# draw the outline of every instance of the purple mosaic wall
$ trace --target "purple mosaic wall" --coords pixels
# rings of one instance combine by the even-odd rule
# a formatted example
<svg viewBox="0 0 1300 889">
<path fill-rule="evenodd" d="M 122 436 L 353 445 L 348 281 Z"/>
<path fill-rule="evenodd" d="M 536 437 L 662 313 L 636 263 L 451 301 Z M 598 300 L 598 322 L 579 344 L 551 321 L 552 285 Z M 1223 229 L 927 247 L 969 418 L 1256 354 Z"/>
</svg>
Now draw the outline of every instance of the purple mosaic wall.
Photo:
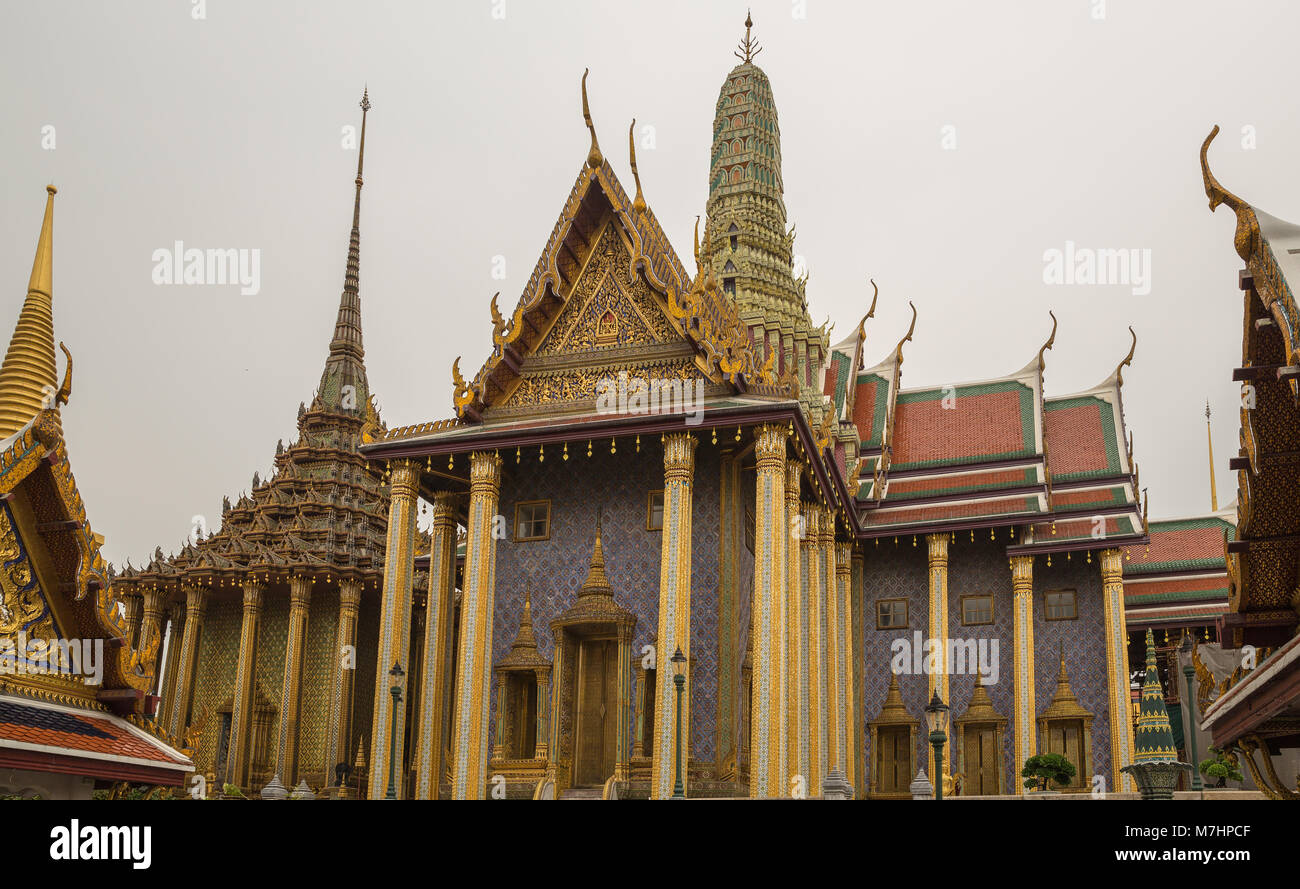
<svg viewBox="0 0 1300 889">
<path fill-rule="evenodd" d="M 1110 785 L 1110 733 L 1106 707 L 1106 676 L 1100 570 L 1096 556 L 1089 565 L 1084 557 L 1054 558 L 1050 569 L 1042 557 L 1035 562 L 1034 586 L 1035 682 L 1036 708 L 1041 714 L 1055 693 L 1060 653 L 1063 649 L 1070 683 L 1081 705 L 1093 713 L 1090 773 L 1106 775 Z M 993 542 L 977 531 L 974 542 L 959 532 L 949 551 L 949 635 L 960 638 L 999 640 L 998 683 L 985 685 L 994 708 L 1009 719 L 1004 738 L 1003 792 L 1013 792 L 1019 781 L 1020 764 L 1014 762 L 1013 648 L 1011 575 L 1004 534 Z M 921 537 L 914 548 L 909 534 L 895 546 L 892 538 L 867 544 L 864 571 L 864 681 L 862 717 L 864 724 L 879 714 L 888 687 L 891 641 L 901 637 L 911 640 L 915 629 L 928 634 L 927 544 Z M 900 689 L 906 709 L 922 723 L 915 757 L 918 769 L 928 759 L 928 743 L 923 736 L 926 675 L 899 675 Z M 1071 621 L 1046 621 L 1043 592 L 1055 589 L 1076 589 L 1079 619 Z M 876 602 L 883 598 L 907 598 L 909 605 L 908 630 L 876 630 Z M 962 596 L 990 594 L 994 595 L 992 625 L 962 625 Z M 969 706 L 975 680 L 973 672 L 950 677 L 952 717 L 960 716 Z M 954 755 L 950 745 L 944 755 Z M 868 769 L 873 762 L 868 750 Z"/>
<path fill-rule="evenodd" d="M 518 631 L 526 580 L 532 588 L 532 614 L 539 651 L 548 658 L 554 655 L 549 623 L 574 602 L 589 570 L 598 508 L 603 507 L 602 538 L 606 572 L 617 603 L 637 617 L 634 633 L 634 668 L 657 631 L 661 549 L 661 531 L 646 531 L 647 492 L 664 488 L 662 450 L 657 436 L 645 436 L 638 454 L 631 440 L 621 439 L 616 454 L 610 454 L 608 440 L 593 442 L 593 457 L 587 458 L 585 443 L 569 445 L 569 461 L 561 460 L 561 449 L 548 447 L 545 462 L 538 463 L 536 449 L 516 464 L 513 451 L 503 452 L 503 476 L 500 509 L 510 528 L 508 539 L 498 541 L 493 636 L 493 663 L 505 656 Z M 700 760 L 714 757 L 717 687 L 719 459 L 705 438 L 697 447 L 695 481 L 692 497 L 691 754 Z M 516 502 L 550 499 L 551 503 L 551 536 L 545 541 L 512 542 Z M 672 652 L 659 652 L 661 661 Z"/>
</svg>

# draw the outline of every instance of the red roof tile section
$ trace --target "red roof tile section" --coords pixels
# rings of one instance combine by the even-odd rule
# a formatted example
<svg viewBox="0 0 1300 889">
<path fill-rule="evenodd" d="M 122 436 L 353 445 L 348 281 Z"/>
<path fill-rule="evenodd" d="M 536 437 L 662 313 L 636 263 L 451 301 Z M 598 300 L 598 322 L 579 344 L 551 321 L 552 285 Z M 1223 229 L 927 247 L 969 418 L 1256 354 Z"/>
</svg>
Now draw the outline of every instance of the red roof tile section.
<svg viewBox="0 0 1300 889">
<path fill-rule="evenodd" d="M 166 754 L 163 749 L 109 719 L 89 715 L 65 713 L 20 705 L 8 707 L 0 722 L 0 739 L 67 749 L 70 755 L 82 752 L 106 754 L 167 763 L 185 764 L 186 760 Z M 44 720 L 29 718 L 27 714 L 14 713 L 9 711 L 40 711 L 58 716 L 58 728 L 40 724 Z"/>
<path fill-rule="evenodd" d="M 1007 391 L 962 396 L 955 408 L 944 410 L 942 397 L 924 401 L 899 400 L 896 406 L 896 422 L 892 461 L 896 467 L 907 464 L 951 461 L 956 458 L 1013 453 L 1023 451 L 1027 445 L 1022 439 L 1021 401 L 1017 392 Z"/>
<path fill-rule="evenodd" d="M 1044 411 L 1044 432 L 1047 444 L 1048 460 L 1051 471 L 1056 476 L 1104 470 L 1109 468 L 1098 402 L 1093 404 Z"/>
</svg>

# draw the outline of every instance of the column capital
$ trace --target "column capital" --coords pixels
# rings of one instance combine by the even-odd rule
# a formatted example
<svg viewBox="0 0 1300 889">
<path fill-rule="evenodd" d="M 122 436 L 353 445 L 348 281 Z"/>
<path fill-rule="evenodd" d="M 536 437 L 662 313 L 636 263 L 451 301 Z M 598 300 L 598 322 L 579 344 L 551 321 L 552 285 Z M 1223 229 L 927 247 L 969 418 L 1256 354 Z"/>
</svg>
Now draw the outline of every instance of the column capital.
<svg viewBox="0 0 1300 889">
<path fill-rule="evenodd" d="M 294 575 L 290 582 L 290 601 L 291 609 L 305 609 L 309 607 L 312 589 L 314 581 L 310 577 Z"/>
<path fill-rule="evenodd" d="M 850 569 L 850 564 L 853 547 L 851 543 L 847 541 L 837 541 L 835 544 L 836 562 L 836 574 L 842 573 L 847 574 Z"/>
<path fill-rule="evenodd" d="M 808 545 L 814 545 L 818 543 L 821 520 L 821 509 L 815 504 L 804 504 L 804 518 L 805 536 L 803 542 Z"/>
<path fill-rule="evenodd" d="M 149 586 L 145 591 L 143 597 L 143 615 L 146 620 L 161 620 L 165 604 L 167 589 L 155 586 Z"/>
<path fill-rule="evenodd" d="M 187 612 L 192 615 L 201 613 L 205 608 L 209 592 L 209 588 L 203 586 L 193 585 L 183 585 L 182 590 L 185 595 Z"/>
<path fill-rule="evenodd" d="M 499 490 L 502 460 L 496 452 L 478 451 L 470 454 L 470 488 L 471 494 L 486 493 L 496 494 Z"/>
<path fill-rule="evenodd" d="M 799 503 L 801 490 L 801 478 L 803 463 L 799 460 L 789 458 L 786 462 L 785 493 L 787 502 Z"/>
<path fill-rule="evenodd" d="M 946 532 L 927 534 L 929 564 L 931 568 L 937 567 L 940 562 L 946 565 L 948 558 L 949 534 Z"/>
<path fill-rule="evenodd" d="M 1110 548 L 1101 551 L 1100 556 L 1101 571 L 1104 582 L 1122 579 L 1123 565 L 1122 551 L 1118 548 Z"/>
<path fill-rule="evenodd" d="M 341 609 L 355 611 L 359 605 L 364 584 L 359 580 L 352 578 L 341 578 L 337 581 Z"/>
<path fill-rule="evenodd" d="M 682 478 L 689 479 L 694 469 L 694 457 L 697 441 L 695 437 L 688 432 L 668 433 L 664 438 L 664 450 L 665 482 Z"/>
<path fill-rule="evenodd" d="M 1033 567 L 1034 555 L 1018 555 L 1010 558 L 1013 583 L 1013 588 L 1019 590 L 1023 588 L 1032 588 Z"/>
<path fill-rule="evenodd" d="M 786 451 L 787 426 L 783 424 L 769 423 L 757 427 L 755 439 L 755 456 L 758 470 L 783 470 L 785 461 Z"/>
<path fill-rule="evenodd" d="M 246 612 L 260 610 L 266 585 L 258 581 L 246 580 L 242 582 L 243 596 L 243 607 Z"/>
<path fill-rule="evenodd" d="M 434 524 L 441 522 L 450 522 L 454 524 L 456 519 L 456 513 L 460 497 L 459 493 L 448 491 L 439 491 L 434 494 L 432 516 Z"/>
<path fill-rule="evenodd" d="M 836 518 L 834 510 L 831 507 L 819 507 L 821 518 L 818 526 L 819 542 L 823 547 L 831 547 L 834 543 Z"/>
</svg>

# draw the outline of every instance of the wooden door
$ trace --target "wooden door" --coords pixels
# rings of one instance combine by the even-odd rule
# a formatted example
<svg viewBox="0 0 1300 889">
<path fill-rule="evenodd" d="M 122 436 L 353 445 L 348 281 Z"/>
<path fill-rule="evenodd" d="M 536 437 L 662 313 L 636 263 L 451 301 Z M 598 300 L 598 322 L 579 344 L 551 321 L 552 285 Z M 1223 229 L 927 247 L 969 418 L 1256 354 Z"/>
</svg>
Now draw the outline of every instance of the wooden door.
<svg viewBox="0 0 1300 889">
<path fill-rule="evenodd" d="M 877 772 L 877 793 L 907 793 L 912 776 L 911 772 L 912 760 L 910 746 L 910 732 L 907 726 L 893 726 L 878 729 Z"/>
<path fill-rule="evenodd" d="M 996 727 L 990 723 L 986 725 L 966 725 L 964 733 L 963 769 L 964 773 L 963 795 L 992 795 L 1000 792 L 1000 777 L 1001 764 L 996 742 Z"/>
<path fill-rule="evenodd" d="M 1069 784 L 1064 786 L 1053 783 L 1051 789 L 1077 788 L 1082 786 L 1084 768 L 1082 744 L 1082 723 L 1078 720 L 1065 720 L 1048 723 L 1048 752 L 1063 755 L 1075 768 L 1076 774 Z"/>
<path fill-rule="evenodd" d="M 580 645 L 577 669 L 578 691 L 576 704 L 577 714 L 575 740 L 574 787 L 600 786 L 614 773 L 617 738 L 617 642 L 611 639 L 583 641 Z"/>
</svg>

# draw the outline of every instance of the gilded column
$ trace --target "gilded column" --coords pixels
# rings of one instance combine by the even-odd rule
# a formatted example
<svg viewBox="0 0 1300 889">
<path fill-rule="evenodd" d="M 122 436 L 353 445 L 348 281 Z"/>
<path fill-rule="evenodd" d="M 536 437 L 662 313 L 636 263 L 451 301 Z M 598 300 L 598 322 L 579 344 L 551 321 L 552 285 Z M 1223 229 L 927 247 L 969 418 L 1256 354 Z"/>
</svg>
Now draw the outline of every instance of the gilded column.
<svg viewBox="0 0 1300 889">
<path fill-rule="evenodd" d="M 1011 560 L 1013 599 L 1013 644 L 1015 752 L 1013 775 L 1018 776 L 1026 760 L 1036 752 L 1036 726 L 1033 612 L 1033 556 L 1013 556 Z M 1025 792 L 1019 780 L 1015 780 L 1016 794 Z"/>
<path fill-rule="evenodd" d="M 265 586 L 253 580 L 243 580 L 243 608 L 239 652 L 234 693 L 226 781 L 242 788 L 247 778 L 247 771 L 251 758 L 251 732 L 254 702 L 256 653 L 260 614 Z"/>
<path fill-rule="evenodd" d="M 644 757 L 644 740 L 646 714 L 645 710 L 646 700 L 646 683 L 647 679 L 646 668 L 638 667 L 636 673 L 635 696 L 635 709 L 632 756 L 637 759 Z"/>
<path fill-rule="evenodd" d="M 821 672 L 819 693 L 821 746 L 821 763 L 820 778 L 815 790 L 820 793 L 824 781 L 831 769 L 843 769 L 841 751 L 837 749 L 839 712 L 835 705 L 838 652 L 837 639 L 837 615 L 835 611 L 836 590 L 834 541 L 835 535 L 835 513 L 828 507 L 824 507 L 819 524 L 820 564 L 820 595 L 819 633 L 826 653 Z"/>
<path fill-rule="evenodd" d="M 808 768 L 804 773 L 807 779 L 807 791 L 810 796 L 820 795 L 823 779 L 826 773 L 826 752 L 824 704 L 825 696 L 823 689 L 826 667 L 825 635 L 823 630 L 824 616 L 824 584 L 822 580 L 821 537 L 822 510 L 818 505 L 808 507 L 807 535 L 806 597 L 808 670 Z"/>
<path fill-rule="evenodd" d="M 505 736 L 507 721 L 507 674 L 503 671 L 499 671 L 497 676 L 496 715 L 492 754 L 493 759 L 503 759 L 505 751 Z"/>
<path fill-rule="evenodd" d="M 171 712 L 174 708 L 177 685 L 177 670 L 179 662 L 179 652 L 185 617 L 185 603 L 177 600 L 168 606 L 168 614 L 169 626 L 166 658 L 161 670 L 160 694 L 162 695 L 161 706 L 157 716 L 157 724 L 165 730 L 171 723 Z"/>
<path fill-rule="evenodd" d="M 362 582 L 355 579 L 339 579 L 338 584 L 339 603 L 334 652 L 335 663 L 332 669 L 332 689 L 326 745 L 325 765 L 330 781 L 334 778 L 333 768 L 338 764 L 349 762 L 352 740 L 352 713 L 354 686 L 356 671 L 356 631 L 362 587 Z"/>
<path fill-rule="evenodd" d="M 547 760 L 549 756 L 549 739 L 548 718 L 550 707 L 550 681 L 551 669 L 539 667 L 536 672 L 537 680 L 537 699 L 536 704 L 537 716 L 535 749 L 534 758 L 540 760 Z"/>
<path fill-rule="evenodd" d="M 128 639 L 132 648 L 139 648 L 141 625 L 143 610 L 143 596 L 134 594 L 127 594 L 122 597 L 128 634 Z"/>
<path fill-rule="evenodd" d="M 453 773 L 452 791 L 454 799 L 482 799 L 486 791 L 488 760 L 488 729 L 495 577 L 496 540 L 492 532 L 497 511 L 501 474 L 501 458 L 493 452 L 476 452 L 470 455 L 470 496 L 465 571 L 457 652 L 456 690 L 452 737 Z"/>
<path fill-rule="evenodd" d="M 952 707 L 949 677 L 949 666 L 946 662 L 948 647 L 948 549 L 949 535 L 945 533 L 928 534 L 928 587 L 929 637 L 938 647 L 941 670 L 937 673 L 929 672 L 927 679 L 927 704 L 937 691 L 944 703 Z M 950 792 L 952 745 L 948 745 L 944 759 L 942 774 L 945 792 Z M 928 757 L 928 775 L 936 776 L 934 750 L 930 747 Z"/>
<path fill-rule="evenodd" d="M 1134 750 L 1133 727 L 1130 715 L 1129 671 L 1126 622 L 1122 574 L 1123 562 L 1121 549 L 1113 548 L 1101 551 L 1101 566 L 1104 606 L 1108 710 L 1111 740 L 1112 787 L 1118 792 L 1130 789 L 1131 782 L 1120 768 L 1132 764 Z M 1082 776 L 1086 782 L 1090 776 Z"/>
<path fill-rule="evenodd" d="M 633 625 L 629 623 L 619 624 L 617 635 L 617 709 L 615 781 L 626 782 L 630 780 L 630 761 L 631 755 L 630 722 L 633 712 L 629 706 L 632 702 L 632 693 L 629 687 L 632 674 L 631 656 L 633 639 Z"/>
<path fill-rule="evenodd" d="M 183 590 L 186 596 L 186 615 L 177 669 L 176 702 L 168 714 L 167 730 L 175 737 L 181 737 L 188 727 L 193 694 L 199 640 L 208 594 L 207 587 L 185 586 Z"/>
<path fill-rule="evenodd" d="M 862 716 L 865 669 L 864 659 L 865 623 L 864 557 L 861 549 L 855 547 L 851 558 L 850 591 L 851 633 L 851 673 L 852 685 L 849 696 L 849 715 L 851 728 L 852 758 L 849 779 L 859 799 L 864 795 L 866 779 L 865 728 Z"/>
<path fill-rule="evenodd" d="M 688 772 L 691 681 L 690 643 L 692 492 L 696 439 L 688 433 L 674 433 L 664 436 L 665 489 L 663 530 L 661 536 L 661 575 L 656 657 L 656 694 L 651 779 L 651 799 L 670 798 L 677 775 L 675 758 L 677 738 L 675 687 L 670 659 L 679 647 L 687 658 L 685 686 L 682 693 L 681 749 L 684 769 Z M 685 773 L 681 778 L 684 788 L 688 783 Z"/>
<path fill-rule="evenodd" d="M 740 572 L 740 555 L 744 548 L 744 509 L 740 484 L 741 464 L 728 449 L 721 458 L 720 499 L 719 569 L 718 674 L 717 737 L 716 750 L 719 766 L 737 751 L 736 721 L 738 717 L 738 692 L 740 665 L 744 650 L 737 625 Z"/>
<path fill-rule="evenodd" d="M 142 621 L 137 646 L 138 650 L 144 650 L 156 640 L 160 645 L 163 628 L 162 622 L 165 606 L 166 591 L 157 587 L 151 587 L 145 590 L 143 598 Z M 160 682 L 161 677 L 157 675 L 157 667 L 156 671 L 155 682 Z"/>
<path fill-rule="evenodd" d="M 838 737 L 837 746 L 840 752 L 839 766 L 851 784 L 854 771 L 854 748 L 851 728 L 851 705 L 852 683 L 851 664 L 852 638 L 850 600 L 850 563 L 852 544 L 847 542 L 838 542 L 836 546 L 837 642 L 838 667 L 836 672 L 837 688 L 836 705 L 839 711 L 837 722 Z"/>
<path fill-rule="evenodd" d="M 784 694 L 785 663 L 782 655 L 783 619 L 786 576 L 785 547 L 788 530 L 785 517 L 786 426 L 779 424 L 765 424 L 756 430 L 755 448 L 757 485 L 755 517 L 752 672 L 750 745 L 750 798 L 780 797 L 787 793 L 784 776 Z"/>
<path fill-rule="evenodd" d="M 785 511 L 787 523 L 786 536 L 785 570 L 786 710 L 786 761 L 783 774 L 784 794 L 792 792 L 795 776 L 806 776 L 801 751 L 806 749 L 807 716 L 806 711 L 806 685 L 803 680 L 807 670 L 807 652 L 803 640 L 806 631 L 805 612 L 801 605 L 801 559 L 802 543 L 806 536 L 804 519 L 800 513 L 800 485 L 802 466 L 798 460 L 788 460 L 785 469 Z"/>
<path fill-rule="evenodd" d="M 294 576 L 290 583 L 290 602 L 289 623 L 286 644 L 277 745 L 276 772 L 288 788 L 296 785 L 297 754 L 305 640 L 307 633 L 308 612 L 313 581 L 309 577 Z M 327 771 L 332 764 L 326 763 Z"/>
<path fill-rule="evenodd" d="M 456 550 L 456 516 L 457 494 L 439 491 L 434 497 L 429 579 L 423 659 L 424 681 L 418 711 L 418 738 L 415 751 L 417 776 L 415 795 L 417 799 L 438 799 L 440 778 L 446 769 L 443 759 L 447 743 L 444 733 L 444 718 L 450 686 L 450 659 L 453 621 Z M 545 747 L 544 736 L 539 733 L 538 740 Z M 539 696 L 539 718 L 541 711 L 541 700 Z"/>
<path fill-rule="evenodd" d="M 390 464 L 390 485 L 391 495 L 387 535 L 371 732 L 368 798 L 373 800 L 386 798 L 391 756 L 394 760 L 395 790 L 399 800 L 403 795 L 405 719 L 406 707 L 400 705 L 394 714 L 390 673 L 395 663 L 410 675 L 409 646 L 413 565 L 419 467 L 416 461 L 401 458 Z"/>
</svg>

